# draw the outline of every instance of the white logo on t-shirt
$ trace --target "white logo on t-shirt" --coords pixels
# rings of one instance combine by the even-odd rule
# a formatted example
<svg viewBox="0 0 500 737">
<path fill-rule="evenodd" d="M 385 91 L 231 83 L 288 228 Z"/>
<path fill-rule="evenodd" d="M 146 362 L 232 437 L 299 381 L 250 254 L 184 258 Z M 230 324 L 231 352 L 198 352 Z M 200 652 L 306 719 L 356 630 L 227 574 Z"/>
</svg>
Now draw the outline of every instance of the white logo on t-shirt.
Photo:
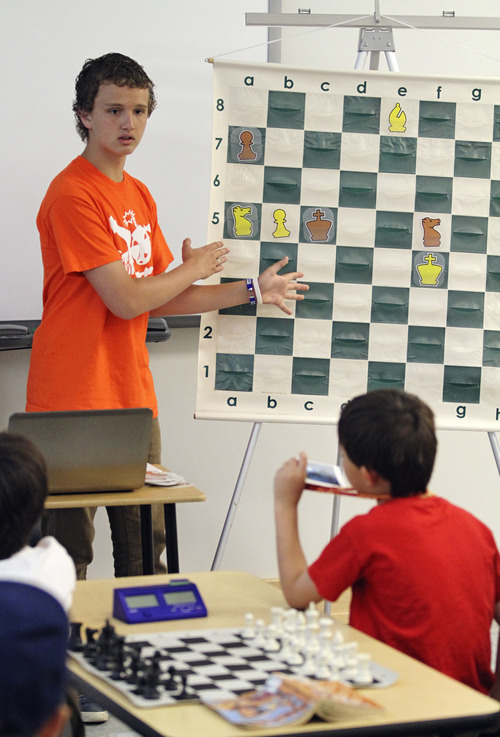
<svg viewBox="0 0 500 737">
<path fill-rule="evenodd" d="M 146 264 L 150 261 L 152 252 L 150 235 L 151 229 L 150 224 L 144 225 L 137 225 L 134 211 L 126 211 L 123 217 L 124 227 L 119 225 L 112 215 L 109 218 L 110 225 L 113 232 L 121 237 L 125 242 L 127 250 L 122 252 L 119 248 L 123 262 L 128 273 L 136 277 L 149 276 L 153 271 L 153 267 L 150 266 L 142 270 L 137 270 L 136 265 L 142 266 Z"/>
</svg>

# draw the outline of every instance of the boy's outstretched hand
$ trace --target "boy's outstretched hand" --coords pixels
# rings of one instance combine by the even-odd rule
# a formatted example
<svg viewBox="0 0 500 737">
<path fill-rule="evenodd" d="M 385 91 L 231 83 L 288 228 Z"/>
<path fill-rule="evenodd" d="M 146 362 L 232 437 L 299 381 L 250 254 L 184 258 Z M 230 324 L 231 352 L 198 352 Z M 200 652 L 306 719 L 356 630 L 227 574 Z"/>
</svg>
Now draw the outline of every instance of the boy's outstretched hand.
<svg viewBox="0 0 500 737">
<path fill-rule="evenodd" d="M 212 275 L 222 271 L 227 260 L 227 255 L 230 249 L 225 247 L 222 241 L 214 242 L 198 248 L 192 248 L 190 237 L 183 240 L 182 251 L 182 259 L 183 263 L 190 263 L 196 271 L 196 278 L 193 280 L 205 279 Z"/>
<path fill-rule="evenodd" d="M 301 452 L 298 459 L 292 458 L 285 462 L 276 474 L 274 484 L 274 493 L 275 503 L 279 505 L 283 504 L 297 506 L 305 486 L 306 477 L 307 457 L 305 453 Z"/>
<path fill-rule="evenodd" d="M 259 275 L 258 281 L 264 304 L 274 304 L 286 314 L 291 315 L 292 313 L 289 307 L 285 304 L 285 300 L 304 300 L 304 295 L 296 293 L 299 291 L 308 291 L 309 285 L 295 281 L 305 275 L 301 272 L 290 272 L 279 276 L 277 272 L 285 266 L 288 262 L 288 257 L 285 257 L 269 267 Z"/>
</svg>

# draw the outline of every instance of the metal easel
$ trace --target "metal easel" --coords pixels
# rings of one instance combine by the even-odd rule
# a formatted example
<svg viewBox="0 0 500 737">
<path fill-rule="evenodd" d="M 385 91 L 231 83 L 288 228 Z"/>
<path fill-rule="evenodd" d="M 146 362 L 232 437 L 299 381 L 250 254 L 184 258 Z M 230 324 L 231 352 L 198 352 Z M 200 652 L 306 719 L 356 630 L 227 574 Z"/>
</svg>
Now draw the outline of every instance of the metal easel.
<svg viewBox="0 0 500 737">
<path fill-rule="evenodd" d="M 359 17 L 354 15 L 324 14 L 314 14 L 308 9 L 300 9 L 295 13 L 282 13 L 282 0 L 268 0 L 268 13 L 246 13 L 245 17 L 246 25 L 268 26 L 268 62 L 281 63 L 281 28 L 286 26 L 295 27 L 322 27 L 359 28 L 358 48 L 354 69 L 363 69 L 369 57 L 369 69 L 374 70 L 379 69 L 381 52 L 384 53 L 389 72 L 399 72 L 392 28 L 411 29 L 500 30 L 500 18 L 483 17 L 475 18 L 458 18 L 453 11 L 443 11 L 440 16 L 393 16 L 389 18 L 380 14 L 380 0 L 374 0 L 374 16 Z M 261 427 L 262 422 L 254 422 L 253 426 L 213 561 L 211 571 L 219 569 L 232 526 Z M 340 497 L 334 494 L 330 536 L 335 536 L 339 529 Z M 500 475 L 500 446 L 496 432 L 490 431 L 488 435 L 497 467 Z"/>
<path fill-rule="evenodd" d="M 250 436 L 233 493 L 211 568 L 211 570 L 218 570 L 224 553 L 234 520 L 262 424 L 261 422 L 254 422 L 252 428 Z M 370 54 L 370 69 L 377 68 L 381 51 L 384 51 L 388 66 L 391 71 L 397 71 L 397 65 L 391 29 L 374 29 L 369 28 L 360 30 L 356 68 L 362 68 Z M 268 62 L 279 62 L 281 57 L 281 32 L 279 28 L 268 28 Z M 331 526 L 331 538 L 337 533 L 339 525 L 340 501 L 339 496 L 334 496 Z M 281 7 L 281 0 L 269 0 L 269 10 L 275 10 Z M 375 0 L 377 7 L 379 0 Z M 390 49 L 386 45 L 390 43 Z"/>
</svg>

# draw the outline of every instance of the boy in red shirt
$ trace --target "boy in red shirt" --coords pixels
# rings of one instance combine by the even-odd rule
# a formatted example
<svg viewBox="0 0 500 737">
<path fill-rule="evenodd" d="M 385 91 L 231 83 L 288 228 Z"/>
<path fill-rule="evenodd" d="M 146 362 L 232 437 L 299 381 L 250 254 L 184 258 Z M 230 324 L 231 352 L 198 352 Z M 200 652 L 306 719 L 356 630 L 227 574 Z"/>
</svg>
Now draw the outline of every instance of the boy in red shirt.
<svg viewBox="0 0 500 737">
<path fill-rule="evenodd" d="M 369 392 L 350 401 L 342 411 L 338 427 L 339 444 L 345 473 L 351 485 L 361 493 L 379 498 L 379 503 L 367 513 L 351 519 L 328 544 L 315 562 L 308 566 L 299 540 L 297 507 L 305 485 L 307 460 L 305 454 L 286 462 L 276 475 L 274 490 L 279 570 L 284 593 L 290 605 L 300 609 L 323 599 L 335 601 L 346 588 L 353 587 L 349 623 L 361 631 L 484 693 L 489 693 L 500 700 L 500 686 L 492 674 L 490 631 L 492 620 L 500 621 L 500 557 L 491 531 L 471 514 L 428 491 L 427 487 L 433 468 L 437 444 L 432 410 L 416 396 L 393 390 Z"/>
</svg>

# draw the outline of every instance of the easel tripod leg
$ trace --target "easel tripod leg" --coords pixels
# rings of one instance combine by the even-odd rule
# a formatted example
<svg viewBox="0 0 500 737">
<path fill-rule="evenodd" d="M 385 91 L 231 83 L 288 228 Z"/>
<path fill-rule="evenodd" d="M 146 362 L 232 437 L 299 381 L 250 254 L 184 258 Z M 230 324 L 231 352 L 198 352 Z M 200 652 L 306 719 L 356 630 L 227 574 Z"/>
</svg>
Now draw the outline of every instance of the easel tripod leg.
<svg viewBox="0 0 500 737">
<path fill-rule="evenodd" d="M 340 496 L 334 495 L 333 504 L 332 514 L 330 535 L 330 539 L 334 537 L 338 533 L 339 527 L 339 523 L 340 505 L 341 501 Z M 331 612 L 331 602 L 325 601 L 324 607 L 325 613 L 329 615 Z"/>
<path fill-rule="evenodd" d="M 250 464 L 262 423 L 254 423 L 235 487 L 229 507 L 228 511 L 212 565 L 211 570 L 218 570 L 220 566 L 221 561 L 227 542 L 236 512 Z"/>
<path fill-rule="evenodd" d="M 500 473 L 500 446 L 496 432 L 490 431 L 488 434 L 493 453 L 499 473 Z"/>
</svg>

